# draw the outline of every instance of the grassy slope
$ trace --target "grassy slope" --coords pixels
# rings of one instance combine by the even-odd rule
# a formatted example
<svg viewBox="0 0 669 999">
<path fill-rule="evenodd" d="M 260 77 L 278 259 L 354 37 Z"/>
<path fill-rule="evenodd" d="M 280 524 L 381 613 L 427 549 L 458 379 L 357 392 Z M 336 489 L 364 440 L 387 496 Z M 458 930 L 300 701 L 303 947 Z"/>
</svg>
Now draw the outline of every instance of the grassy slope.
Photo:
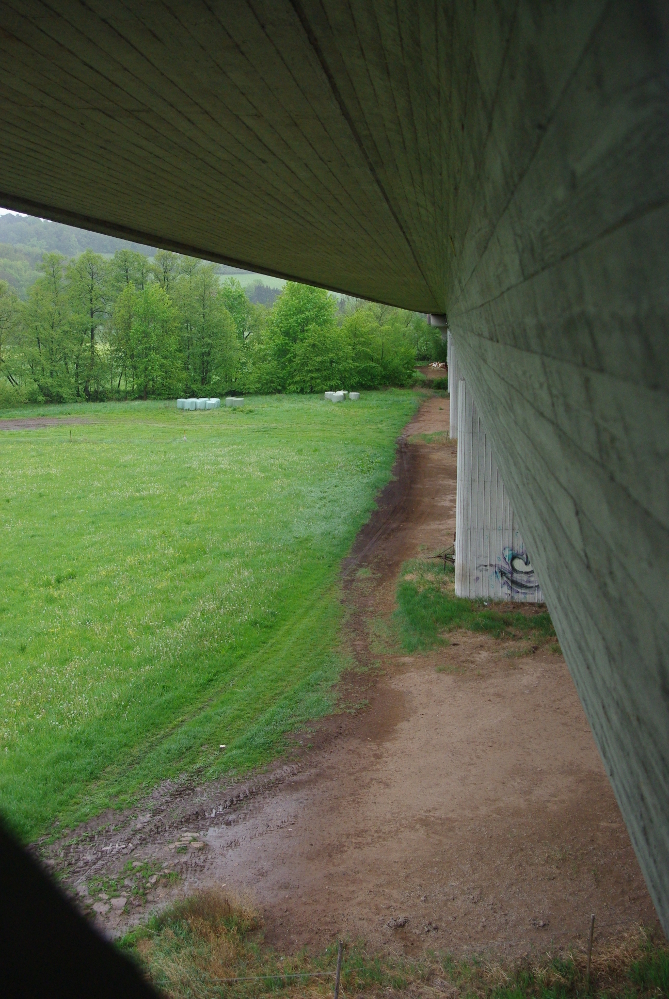
<svg viewBox="0 0 669 999">
<path fill-rule="evenodd" d="M 353 942 L 344 952 L 341 983 L 343 994 L 375 997 L 406 995 L 416 999 L 429 999 L 437 995 L 474 999 L 617 999 L 652 999 L 669 994 L 669 952 L 665 943 L 642 931 L 615 944 L 596 948 L 590 983 L 586 979 L 583 953 L 539 954 L 520 962 L 504 964 L 474 956 L 457 960 L 442 952 L 429 951 L 413 958 L 370 953 L 361 941 Z M 240 999 L 279 995 L 291 999 L 332 995 L 332 974 L 336 961 L 336 944 L 319 954 L 299 953 L 285 958 L 264 943 L 261 925 L 252 911 L 229 902 L 222 893 L 209 892 L 184 900 L 128 935 L 121 943 L 122 949 L 144 969 L 151 981 L 173 999 L 233 997 Z"/>
<path fill-rule="evenodd" d="M 343 665 L 338 646 L 337 566 L 372 507 L 374 494 L 389 478 L 397 435 L 416 407 L 417 397 L 407 392 L 366 393 L 359 404 L 332 405 L 314 397 L 255 398 L 248 409 L 185 413 L 164 402 L 25 408 L 20 416 L 73 414 L 96 423 L 0 433 L 0 646 L 0 809 L 24 838 L 42 832 L 56 816 L 69 825 L 114 802 L 121 803 L 164 779 L 191 772 L 206 777 L 259 764 L 282 747 L 284 733 L 301 720 L 328 710 L 329 689 Z"/>
</svg>

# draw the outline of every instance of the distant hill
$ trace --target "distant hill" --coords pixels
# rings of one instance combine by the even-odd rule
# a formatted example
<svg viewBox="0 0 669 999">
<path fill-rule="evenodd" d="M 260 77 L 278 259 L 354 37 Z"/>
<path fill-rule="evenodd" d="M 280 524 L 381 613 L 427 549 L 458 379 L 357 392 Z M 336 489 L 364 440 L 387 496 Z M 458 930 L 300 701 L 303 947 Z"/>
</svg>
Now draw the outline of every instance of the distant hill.
<svg viewBox="0 0 669 999">
<path fill-rule="evenodd" d="M 87 248 L 101 254 L 112 254 L 123 248 L 131 249 L 149 256 L 155 255 L 156 248 L 106 235 L 76 228 L 71 226 L 34 217 L 7 214 L 0 216 L 0 242 L 31 251 L 48 252 L 58 252 L 68 257 L 77 256 Z"/>
<path fill-rule="evenodd" d="M 256 281 L 255 283 L 246 285 L 245 290 L 246 295 L 250 302 L 254 304 L 259 304 L 271 307 L 281 292 L 282 288 L 276 281 L 276 286 L 271 286 L 261 281 Z"/>
<path fill-rule="evenodd" d="M 36 280 L 39 275 L 37 268 L 42 256 L 42 251 L 20 249 L 12 245 L 0 243 L 0 281 L 6 281 L 17 293 L 21 298 L 25 298 L 29 286 Z"/>
<path fill-rule="evenodd" d="M 28 288 L 39 275 L 37 266 L 44 252 L 57 252 L 69 258 L 77 256 L 87 249 L 106 255 L 112 255 L 118 250 L 127 248 L 153 258 L 157 248 L 35 217 L 7 214 L 0 216 L 0 279 L 8 282 L 23 299 Z M 222 264 L 216 268 L 221 275 L 248 275 L 249 271 Z"/>
</svg>

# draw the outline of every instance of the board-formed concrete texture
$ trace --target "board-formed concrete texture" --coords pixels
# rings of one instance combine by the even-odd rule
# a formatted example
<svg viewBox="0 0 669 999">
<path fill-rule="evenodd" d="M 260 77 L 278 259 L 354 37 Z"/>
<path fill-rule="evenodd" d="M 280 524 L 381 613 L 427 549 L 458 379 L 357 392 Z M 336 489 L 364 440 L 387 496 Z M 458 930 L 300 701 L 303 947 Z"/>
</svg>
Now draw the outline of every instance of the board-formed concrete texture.
<svg viewBox="0 0 669 999">
<path fill-rule="evenodd" d="M 542 603 L 544 598 L 532 563 L 522 538 L 518 519 L 514 514 L 493 454 L 490 440 L 481 421 L 473 397 L 464 380 L 460 380 L 458 387 L 457 500 L 456 505 L 455 590 L 457 596 L 473 599 Z"/>
<path fill-rule="evenodd" d="M 451 439 L 457 439 L 458 435 L 458 420 L 459 416 L 458 395 L 460 379 L 460 375 L 457 360 L 457 354 L 453 345 L 452 336 L 449 331 L 448 336 L 448 379 L 449 401 L 449 435 Z"/>
<path fill-rule="evenodd" d="M 0 8 L 0 203 L 9 207 L 321 285 L 426 313 L 447 314 L 461 370 L 475 398 L 574 677 L 665 929 L 669 929 L 669 606 L 665 573 L 669 562 L 668 238 L 669 220 L 668 6 L 665 0 L 452 0 L 372 0 L 348 5 L 336 0 L 166 0 L 158 9 L 152 1 L 6 0 Z"/>
</svg>

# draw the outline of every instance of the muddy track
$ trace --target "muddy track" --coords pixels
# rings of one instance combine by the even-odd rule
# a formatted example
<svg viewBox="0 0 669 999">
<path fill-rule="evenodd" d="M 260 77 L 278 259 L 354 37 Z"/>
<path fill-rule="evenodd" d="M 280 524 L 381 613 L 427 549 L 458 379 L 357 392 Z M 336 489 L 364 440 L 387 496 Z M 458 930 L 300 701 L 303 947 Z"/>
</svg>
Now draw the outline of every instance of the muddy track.
<svg viewBox="0 0 669 999">
<path fill-rule="evenodd" d="M 437 397 L 426 402 L 399 441 L 394 476 L 341 569 L 348 638 L 357 666 L 341 679 L 339 712 L 295 735 L 293 752 L 274 769 L 232 786 L 219 781 L 202 786 L 165 784 L 131 813 L 102 816 L 59 843 L 41 847 L 42 856 L 61 872 L 88 912 L 94 900 L 85 891 L 93 875 L 117 876 L 129 859 L 160 864 L 182 876 L 176 888 L 160 878 L 148 892 L 146 904 L 118 912 L 105 903 L 98 922 L 115 934 L 179 894 L 216 884 L 249 898 L 264 915 L 267 937 L 284 951 L 305 946 L 320 948 L 339 935 L 364 938 L 377 948 L 414 953 L 425 947 L 461 952 L 472 949 L 515 956 L 536 948 L 565 947 L 584 939 L 590 912 L 597 912 L 598 940 L 615 938 L 641 923 L 658 924 L 609 784 L 562 656 L 544 648 L 533 653 L 523 642 L 500 641 L 464 632 L 453 635 L 451 645 L 420 655 L 402 655 L 384 630 L 393 609 L 397 576 L 404 560 L 444 548 L 452 539 L 455 515 L 455 446 L 445 437 L 431 443 L 421 435 L 447 430 L 448 402 Z"/>
</svg>

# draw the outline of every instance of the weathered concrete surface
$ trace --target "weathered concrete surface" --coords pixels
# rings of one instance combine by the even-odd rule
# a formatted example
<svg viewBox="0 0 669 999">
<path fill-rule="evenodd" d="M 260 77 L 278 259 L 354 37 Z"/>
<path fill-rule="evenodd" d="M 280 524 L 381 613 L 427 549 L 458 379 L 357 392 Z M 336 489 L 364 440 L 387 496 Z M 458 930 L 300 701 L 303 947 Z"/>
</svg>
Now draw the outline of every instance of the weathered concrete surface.
<svg viewBox="0 0 669 999">
<path fill-rule="evenodd" d="M 453 439 L 457 439 L 458 435 L 458 396 L 460 376 L 457 360 L 457 354 L 453 345 L 452 336 L 449 331 L 448 336 L 448 386 L 450 402 L 449 436 Z"/>
<path fill-rule="evenodd" d="M 657 18 L 634 16 L 633 7 L 615 3 L 579 38 L 579 25 L 563 35 L 565 60 L 550 73 L 516 60 L 516 74 L 502 72 L 490 128 L 498 152 L 471 156 L 481 171 L 481 185 L 468 197 L 467 222 L 456 237 L 449 319 L 458 358 L 492 438 L 498 465 L 518 516 L 566 656 L 663 924 L 669 929 L 669 639 L 666 567 L 669 554 L 669 427 L 666 251 L 667 247 L 667 93 L 659 84 L 666 40 Z M 524 95 L 527 113 L 511 113 L 513 94 Z M 551 41 L 534 37 L 547 59 Z M 543 138 L 531 135 L 532 111 Z M 522 21 L 512 47 L 521 52 Z"/>
<path fill-rule="evenodd" d="M 483 425 L 471 391 L 462 378 L 458 386 L 457 492 L 455 558 L 455 595 L 471 599 L 484 598 L 491 600 L 542 603 L 544 599 L 536 574 L 521 534 L 519 521 L 512 508 L 493 454 L 490 438 Z"/>
<path fill-rule="evenodd" d="M 485 0 L 443 4 L 382 0 L 346 5 L 334 0 L 249 0 L 233 4 L 170 0 L 157 14 L 150 0 L 35 3 L 7 0 L 0 9 L 0 201 L 7 206 L 285 275 L 425 312 L 447 313 L 459 361 L 476 400 L 573 673 L 665 929 L 669 929 L 669 612 L 665 576 L 669 553 L 669 339 L 668 335 L 669 115 L 667 83 L 669 12 L 666 2 Z"/>
</svg>

